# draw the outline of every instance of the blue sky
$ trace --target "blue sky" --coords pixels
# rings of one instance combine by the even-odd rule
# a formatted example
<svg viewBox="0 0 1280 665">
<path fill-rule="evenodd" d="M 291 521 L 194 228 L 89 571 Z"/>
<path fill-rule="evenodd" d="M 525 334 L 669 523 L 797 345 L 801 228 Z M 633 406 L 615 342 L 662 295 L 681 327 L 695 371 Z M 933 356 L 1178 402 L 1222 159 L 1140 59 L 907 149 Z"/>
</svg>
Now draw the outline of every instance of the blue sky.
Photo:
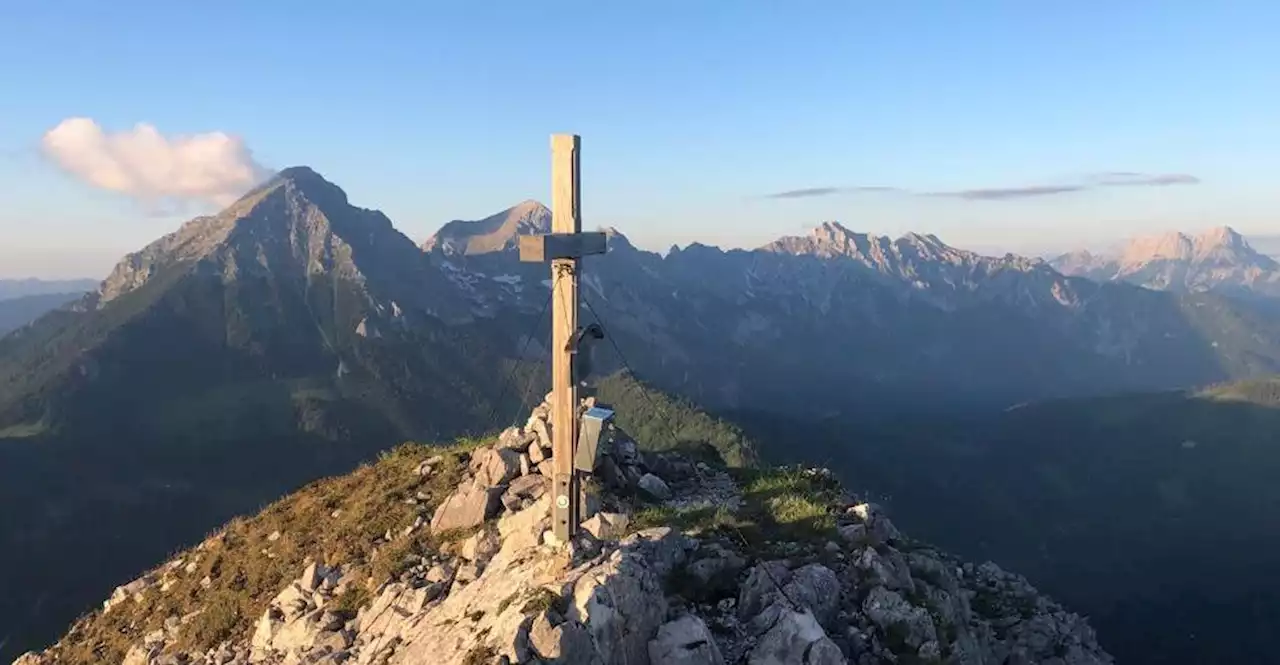
<svg viewBox="0 0 1280 665">
<path fill-rule="evenodd" d="M 88 118 L 109 135 L 147 122 L 168 139 L 218 131 L 239 139 L 263 168 L 308 164 L 347 190 L 355 204 L 383 209 L 408 236 L 421 240 L 448 219 L 483 217 L 526 198 L 548 199 L 548 134 L 573 131 L 583 136 L 585 223 L 618 226 L 640 245 L 655 248 L 692 241 L 751 246 L 834 218 L 857 230 L 896 235 L 909 230 L 935 233 L 952 244 L 986 250 L 1038 251 L 1165 229 L 1230 224 L 1247 233 L 1280 233 L 1280 115 L 1280 5 L 1263 1 L 995 2 L 645 2 L 339 3 L 338 2 L 9 2 L 0 5 L 0 277 L 27 274 L 99 276 L 120 253 L 137 248 L 201 210 L 198 202 L 160 204 L 86 182 L 41 140 L 66 118 Z M 1172 179 L 1172 185 L 1101 186 L 1111 172 L 1137 173 L 1126 180 Z M 769 198 L 770 193 L 839 187 L 827 195 Z"/>
</svg>

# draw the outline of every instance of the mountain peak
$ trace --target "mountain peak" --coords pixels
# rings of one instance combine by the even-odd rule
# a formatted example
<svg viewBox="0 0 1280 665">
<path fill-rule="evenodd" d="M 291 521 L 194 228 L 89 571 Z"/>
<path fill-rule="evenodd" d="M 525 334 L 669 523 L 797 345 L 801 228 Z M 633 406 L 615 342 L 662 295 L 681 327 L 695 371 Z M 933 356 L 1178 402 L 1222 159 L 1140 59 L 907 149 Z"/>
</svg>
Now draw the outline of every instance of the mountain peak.
<svg viewBox="0 0 1280 665">
<path fill-rule="evenodd" d="M 349 205 L 347 195 L 341 188 L 326 179 L 319 173 L 310 167 L 303 165 L 299 165 L 283 169 L 261 186 L 241 199 L 243 201 L 283 186 L 302 193 L 306 197 L 322 207 L 329 205 Z"/>
<path fill-rule="evenodd" d="M 512 250 L 517 246 L 517 236 L 549 233 L 551 226 L 551 210 L 536 200 L 529 199 L 479 221 L 455 220 L 448 223 L 423 243 L 422 250 L 429 252 L 438 252 L 448 255 L 462 254 L 473 255 Z"/>
<path fill-rule="evenodd" d="M 1280 281 L 1280 265 L 1273 259 L 1255 250 L 1241 234 L 1229 226 L 1222 225 L 1207 229 L 1193 235 L 1176 231 L 1134 238 L 1128 241 L 1118 252 L 1096 255 L 1081 251 L 1062 255 L 1053 260 L 1054 267 L 1065 274 L 1089 277 L 1099 281 L 1121 280 L 1155 289 L 1180 291 L 1239 290 L 1267 293 L 1275 292 Z"/>
<path fill-rule="evenodd" d="M 1216 247 L 1247 248 L 1248 244 L 1244 237 L 1231 227 L 1224 225 L 1208 229 L 1197 235 L 1194 240 L 1194 244 L 1201 247 Z"/>
<path fill-rule="evenodd" d="M 1199 261 L 1210 257 L 1224 259 L 1223 252 L 1241 259 L 1252 260 L 1256 254 L 1242 235 L 1228 226 L 1218 226 L 1206 230 L 1193 236 L 1177 231 L 1135 238 L 1129 241 L 1121 253 L 1120 262 L 1127 264 L 1160 260 Z"/>
</svg>

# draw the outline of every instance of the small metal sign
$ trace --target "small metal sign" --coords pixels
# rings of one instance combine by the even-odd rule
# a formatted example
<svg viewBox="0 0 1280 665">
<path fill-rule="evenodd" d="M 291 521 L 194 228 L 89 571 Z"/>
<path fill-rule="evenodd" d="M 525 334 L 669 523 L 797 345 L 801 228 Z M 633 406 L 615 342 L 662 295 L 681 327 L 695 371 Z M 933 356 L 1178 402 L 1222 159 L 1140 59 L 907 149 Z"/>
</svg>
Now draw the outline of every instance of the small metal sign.
<svg viewBox="0 0 1280 665">
<path fill-rule="evenodd" d="M 594 471 L 600 441 L 606 426 L 614 418 L 614 411 L 608 408 L 591 407 L 583 415 L 580 421 L 579 434 L 575 456 L 575 470 L 590 473 Z"/>
</svg>

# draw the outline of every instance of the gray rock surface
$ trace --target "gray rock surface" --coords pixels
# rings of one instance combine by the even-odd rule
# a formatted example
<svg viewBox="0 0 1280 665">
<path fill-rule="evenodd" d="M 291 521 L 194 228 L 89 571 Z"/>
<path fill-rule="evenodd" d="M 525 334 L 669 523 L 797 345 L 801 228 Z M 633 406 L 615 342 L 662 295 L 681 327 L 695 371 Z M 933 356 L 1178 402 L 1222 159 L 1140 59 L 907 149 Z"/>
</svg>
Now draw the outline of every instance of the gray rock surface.
<svg viewBox="0 0 1280 665">
<path fill-rule="evenodd" d="M 724 661 L 714 637 L 701 619 L 694 615 L 686 615 L 660 626 L 655 637 L 649 643 L 648 648 L 649 662 L 653 665 L 724 665 Z"/>
<path fill-rule="evenodd" d="M 647 473 L 640 477 L 637 486 L 650 496 L 660 501 L 665 500 L 670 498 L 672 494 L 671 490 L 667 483 L 657 476 L 651 473 Z"/>
<path fill-rule="evenodd" d="M 443 501 L 435 512 L 431 522 L 432 532 L 438 532 L 475 527 L 497 514 L 500 507 L 501 488 L 489 486 L 473 480 L 459 486 L 457 490 Z"/>
</svg>

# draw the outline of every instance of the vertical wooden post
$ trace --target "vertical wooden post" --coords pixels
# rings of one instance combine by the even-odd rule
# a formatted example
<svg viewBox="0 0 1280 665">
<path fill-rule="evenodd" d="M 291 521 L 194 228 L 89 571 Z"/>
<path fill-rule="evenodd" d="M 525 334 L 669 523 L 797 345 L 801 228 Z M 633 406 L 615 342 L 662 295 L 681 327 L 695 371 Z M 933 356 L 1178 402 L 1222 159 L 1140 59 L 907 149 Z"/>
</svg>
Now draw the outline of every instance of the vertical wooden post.
<svg viewBox="0 0 1280 665">
<path fill-rule="evenodd" d="M 574 535 L 579 523 L 579 490 L 574 468 L 578 398 L 570 346 L 578 324 L 578 279 L 579 257 L 553 259 L 552 264 L 553 281 L 552 326 L 552 395 L 553 493 L 552 524 L 554 536 L 562 543 L 567 543 Z M 571 134 L 560 134 L 551 136 L 552 158 L 552 234 L 576 234 L 581 232 L 580 189 L 580 136 Z"/>
</svg>

